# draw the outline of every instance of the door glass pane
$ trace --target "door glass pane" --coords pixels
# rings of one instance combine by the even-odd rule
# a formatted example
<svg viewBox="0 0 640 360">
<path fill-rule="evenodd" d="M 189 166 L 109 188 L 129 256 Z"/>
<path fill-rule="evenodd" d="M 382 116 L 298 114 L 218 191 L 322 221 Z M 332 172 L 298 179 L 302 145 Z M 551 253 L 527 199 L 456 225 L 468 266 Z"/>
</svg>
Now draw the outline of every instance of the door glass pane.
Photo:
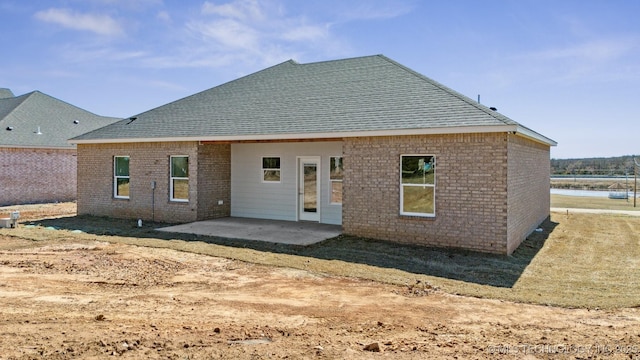
<svg viewBox="0 0 640 360">
<path fill-rule="evenodd" d="M 304 178 L 304 211 L 313 213 L 317 212 L 317 169 L 316 164 L 303 164 Z"/>
</svg>

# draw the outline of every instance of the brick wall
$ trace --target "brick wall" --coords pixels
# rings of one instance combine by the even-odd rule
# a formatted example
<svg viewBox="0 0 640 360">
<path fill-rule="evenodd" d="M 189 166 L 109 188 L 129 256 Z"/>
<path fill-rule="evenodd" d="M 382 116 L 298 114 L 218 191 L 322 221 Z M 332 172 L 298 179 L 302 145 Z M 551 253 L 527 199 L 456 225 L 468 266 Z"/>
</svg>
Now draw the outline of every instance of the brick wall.
<svg viewBox="0 0 640 360">
<path fill-rule="evenodd" d="M 550 147 L 515 135 L 509 135 L 508 148 L 508 200 L 507 204 L 508 214 L 508 253 L 513 252 L 528 235 L 542 222 L 550 215 Z"/>
<path fill-rule="evenodd" d="M 78 214 L 88 214 L 120 218 L 141 219 L 169 222 L 190 222 L 198 219 L 199 202 L 208 200 L 203 196 L 198 196 L 198 182 L 204 179 L 206 187 L 212 188 L 205 176 L 199 176 L 198 166 L 200 153 L 204 155 L 215 147 L 200 150 L 197 142 L 167 142 L 165 143 L 104 144 L 78 144 Z M 169 201 L 169 159 L 171 155 L 189 155 L 189 203 Z M 130 199 L 116 199 L 113 195 L 113 156 L 130 156 Z M 215 162 L 208 162 L 205 158 L 205 174 L 213 174 Z M 216 213 L 207 205 L 201 205 L 203 211 Z M 151 189 L 151 181 L 156 181 L 156 191 Z"/>
<path fill-rule="evenodd" d="M 217 144 L 207 143 L 198 146 L 198 210 L 197 219 L 200 220 L 224 217 L 230 216 L 231 192 L 231 144 Z M 222 200 L 222 205 L 217 204 Z"/>
<path fill-rule="evenodd" d="M 0 148 L 0 205 L 7 205 L 31 203 L 40 203 L 62 201 L 72 201 L 76 199 L 76 149 L 40 149 L 18 148 Z"/>
<path fill-rule="evenodd" d="M 405 243 L 444 247 L 456 247 L 496 253 L 507 253 L 507 134 L 503 133 L 487 134 L 465 134 L 356 138 L 344 139 L 343 226 L 344 233 Z M 400 158 L 401 154 L 417 154 L 436 155 L 436 169 L 435 218 L 412 217 L 399 215 Z"/>
<path fill-rule="evenodd" d="M 343 229 L 344 233 L 405 243 L 443 247 L 452 247 L 504 254 L 511 253 L 520 243 L 549 213 L 549 147 L 517 136 L 504 133 L 348 138 L 343 141 L 344 166 L 343 197 Z M 152 219 L 150 182 L 156 180 L 154 216 L 156 221 L 183 222 L 230 216 L 230 188 L 231 146 L 227 144 L 186 142 L 163 143 L 78 145 L 78 213 L 137 219 Z M 404 154 L 423 154 L 436 156 L 435 218 L 400 215 L 400 157 Z M 190 203 L 169 202 L 169 159 L 170 155 L 189 155 Z M 113 199 L 113 156 L 130 156 L 130 200 Z"/>
</svg>

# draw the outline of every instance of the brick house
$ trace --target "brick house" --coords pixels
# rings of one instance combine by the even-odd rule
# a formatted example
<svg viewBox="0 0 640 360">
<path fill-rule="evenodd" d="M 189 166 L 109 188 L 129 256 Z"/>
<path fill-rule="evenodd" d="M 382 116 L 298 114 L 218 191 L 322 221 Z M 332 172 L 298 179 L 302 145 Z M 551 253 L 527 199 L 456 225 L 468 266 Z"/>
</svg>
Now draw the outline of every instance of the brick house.
<svg viewBox="0 0 640 360">
<path fill-rule="evenodd" d="M 78 145 L 78 213 L 173 222 L 187 222 L 229 216 L 341 224 L 345 233 L 397 242 L 510 254 L 549 214 L 550 147 L 556 142 L 382 55 L 348 59 L 305 64 L 289 61 L 156 108 L 70 140 Z"/>
<path fill-rule="evenodd" d="M 8 89 L 0 89 L 0 205 L 7 205 L 76 200 L 76 178 L 77 174 L 76 147 L 68 143 L 67 139 L 112 123 L 118 119 L 99 116 L 37 91 L 31 92 L 17 97 Z"/>
</svg>

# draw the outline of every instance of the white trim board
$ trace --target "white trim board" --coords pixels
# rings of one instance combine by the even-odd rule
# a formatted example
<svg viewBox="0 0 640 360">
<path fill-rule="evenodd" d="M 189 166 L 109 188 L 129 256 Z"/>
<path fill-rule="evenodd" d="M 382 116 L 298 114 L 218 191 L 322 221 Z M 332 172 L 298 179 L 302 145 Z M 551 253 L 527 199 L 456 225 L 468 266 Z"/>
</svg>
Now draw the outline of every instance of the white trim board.
<svg viewBox="0 0 640 360">
<path fill-rule="evenodd" d="M 72 144 L 128 143 L 149 142 L 201 141 L 224 141 L 228 142 L 239 141 L 264 140 L 286 140 L 327 139 L 361 137 L 396 136 L 453 134 L 476 133 L 513 133 L 550 146 L 557 146 L 556 142 L 527 128 L 517 125 L 499 125 L 497 126 L 467 126 L 412 129 L 380 130 L 353 131 L 339 132 L 313 133 L 286 133 L 234 135 L 223 135 L 217 136 L 213 135 L 203 136 L 143 138 L 92 139 L 90 140 L 68 140 Z"/>
</svg>

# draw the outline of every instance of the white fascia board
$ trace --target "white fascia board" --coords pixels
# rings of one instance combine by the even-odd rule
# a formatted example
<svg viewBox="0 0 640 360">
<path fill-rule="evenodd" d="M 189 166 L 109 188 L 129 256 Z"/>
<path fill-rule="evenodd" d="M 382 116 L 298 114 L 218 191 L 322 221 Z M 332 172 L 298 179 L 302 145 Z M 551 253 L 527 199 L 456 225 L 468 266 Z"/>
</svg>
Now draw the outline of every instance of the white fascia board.
<svg viewBox="0 0 640 360">
<path fill-rule="evenodd" d="M 54 150 L 75 150 L 76 146 L 72 143 L 71 146 L 46 146 L 24 145 L 12 145 L 6 144 L 8 145 L 0 145 L 0 148 L 6 148 L 27 149 L 33 149 Z"/>
<path fill-rule="evenodd" d="M 77 140 L 68 140 L 72 144 L 127 143 L 154 142 L 220 141 L 230 142 L 237 141 L 268 140 L 324 139 L 337 138 L 368 137 L 391 136 L 426 135 L 478 133 L 517 132 L 520 128 L 515 125 L 499 125 L 495 126 L 469 126 L 430 128 L 410 129 L 386 130 L 353 131 L 317 133 L 301 133 L 267 134 L 234 135 L 218 136 L 178 137 L 140 138 L 99 139 Z"/>
<path fill-rule="evenodd" d="M 525 127 L 519 126 L 517 126 L 517 128 L 516 133 L 519 135 L 543 144 L 550 146 L 557 146 L 557 142 L 538 133 Z"/>
</svg>

